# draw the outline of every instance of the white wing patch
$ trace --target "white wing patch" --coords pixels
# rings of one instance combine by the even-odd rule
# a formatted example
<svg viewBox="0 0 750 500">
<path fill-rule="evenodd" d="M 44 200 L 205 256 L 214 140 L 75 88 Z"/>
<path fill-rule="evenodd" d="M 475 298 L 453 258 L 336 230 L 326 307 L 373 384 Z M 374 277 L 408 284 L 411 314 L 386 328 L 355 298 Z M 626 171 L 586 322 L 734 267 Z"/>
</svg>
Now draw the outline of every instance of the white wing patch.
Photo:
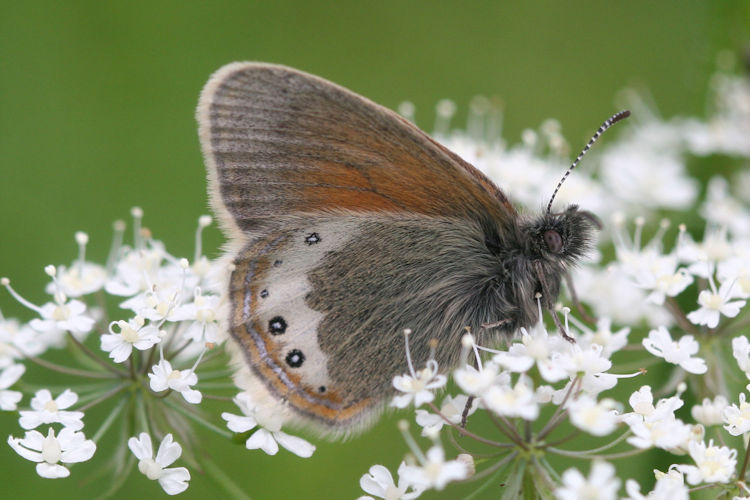
<svg viewBox="0 0 750 500">
<path fill-rule="evenodd" d="M 278 347 L 285 362 L 284 370 L 300 375 L 305 383 L 317 388 L 323 394 L 330 383 L 327 367 L 328 358 L 319 347 L 317 329 L 323 314 L 308 307 L 304 297 L 313 289 L 306 275 L 318 265 L 327 253 L 343 247 L 357 231 L 357 224 L 340 221 L 334 222 L 325 221 L 291 231 L 291 240 L 283 249 L 272 257 L 273 263 L 264 281 L 257 290 L 255 316 L 270 334 L 270 338 Z M 246 297 L 245 303 L 251 303 L 250 297 Z M 254 293 L 248 288 L 246 294 Z"/>
</svg>

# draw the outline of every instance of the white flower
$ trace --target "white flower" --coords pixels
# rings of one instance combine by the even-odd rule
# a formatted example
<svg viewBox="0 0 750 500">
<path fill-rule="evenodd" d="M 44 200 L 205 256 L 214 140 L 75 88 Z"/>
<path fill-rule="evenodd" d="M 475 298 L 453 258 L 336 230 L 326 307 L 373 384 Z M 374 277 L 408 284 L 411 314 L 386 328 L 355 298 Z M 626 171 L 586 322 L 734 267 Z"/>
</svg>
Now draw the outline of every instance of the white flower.
<svg viewBox="0 0 750 500">
<path fill-rule="evenodd" d="M 119 258 L 115 267 L 115 274 L 105 285 L 106 292 L 113 295 L 124 296 L 131 296 L 149 289 L 156 281 L 159 268 L 166 253 L 160 242 L 151 242 L 150 248 L 132 249 L 126 249 L 123 255 Z"/>
<path fill-rule="evenodd" d="M 741 257 L 735 256 L 723 261 L 719 262 L 717 269 L 717 276 L 722 283 L 727 282 L 736 284 L 731 289 L 731 298 L 738 298 L 745 299 L 750 298 L 750 255 L 745 255 Z"/>
<path fill-rule="evenodd" d="M 536 363 L 542 377 L 549 382 L 556 382 L 566 377 L 566 372 L 551 360 L 552 355 L 567 348 L 567 342 L 559 335 L 549 335 L 543 323 L 539 322 L 529 331 L 525 328 L 521 328 L 521 342 L 514 342 L 509 348 L 507 352 L 500 352 L 493 357 L 494 362 L 506 369 L 515 372 L 526 372 Z"/>
<path fill-rule="evenodd" d="M 615 475 L 615 467 L 606 462 L 594 461 L 587 479 L 576 468 L 570 468 L 563 473 L 562 480 L 562 486 L 554 491 L 557 500 L 579 500 L 583 499 L 592 500 L 605 500 L 616 499 L 621 481 Z"/>
<path fill-rule="evenodd" d="M 676 396 L 659 400 L 654 408 L 650 386 L 644 386 L 630 396 L 629 402 L 635 412 L 624 414 L 620 417 L 630 428 L 633 435 L 627 439 L 627 442 L 636 447 L 644 449 L 653 446 L 669 450 L 678 449 L 691 439 L 692 433 L 692 428 L 675 417 L 674 412 L 685 403 Z"/>
<path fill-rule="evenodd" d="M 239 416 L 226 412 L 222 413 L 222 418 L 227 421 L 228 428 L 237 433 L 243 433 L 260 426 L 246 441 L 246 449 L 261 449 L 269 455 L 275 455 L 278 451 L 280 445 L 298 456 L 306 458 L 311 456 L 315 450 L 315 446 L 301 438 L 289 435 L 281 431 L 281 420 L 276 412 L 270 409 L 257 406 L 248 393 L 242 392 L 235 397 L 234 401 L 241 410 L 245 416 Z"/>
<path fill-rule="evenodd" d="M 642 255 L 647 257 L 634 274 L 637 286 L 652 291 L 646 300 L 658 305 L 663 305 L 666 297 L 674 297 L 678 295 L 693 282 L 694 278 L 683 268 L 677 269 L 678 261 L 676 255 L 661 255 L 647 252 Z"/>
<path fill-rule="evenodd" d="M 597 330 L 592 332 L 587 332 L 582 336 L 578 338 L 578 342 L 584 346 L 594 344 L 599 344 L 602 348 L 602 357 L 610 358 L 612 354 L 619 351 L 627 345 L 627 340 L 630 332 L 630 328 L 623 328 L 615 332 L 611 330 L 612 322 L 610 318 L 602 317 L 597 320 Z"/>
<path fill-rule="evenodd" d="M 612 364 L 610 360 L 603 356 L 603 347 L 597 344 L 592 344 L 584 348 L 576 344 L 570 348 L 567 353 L 561 354 L 552 359 L 561 369 L 565 370 L 572 381 L 577 376 L 581 376 L 581 389 L 585 392 L 594 395 L 616 386 L 617 379 L 613 374 L 604 373 L 611 368 Z"/>
<path fill-rule="evenodd" d="M 194 294 L 194 298 L 193 302 L 179 306 L 170 317 L 170 321 L 189 321 L 191 322 L 184 332 L 185 337 L 198 342 L 202 342 L 215 343 L 221 340 L 218 323 L 218 309 L 221 298 L 217 295 L 202 295 L 200 288 L 196 288 Z"/>
<path fill-rule="evenodd" d="M 138 466 L 139 471 L 149 479 L 158 481 L 160 485 L 168 495 L 179 494 L 187 489 L 190 478 L 190 472 L 185 467 L 167 468 L 180 457 L 182 450 L 180 445 L 173 441 L 171 433 L 165 436 L 160 445 L 155 458 L 153 456 L 153 450 L 151 438 L 148 433 L 141 433 L 138 437 L 130 437 L 127 444 L 131 451 L 139 461 Z"/>
<path fill-rule="evenodd" d="M 746 377 L 750 378 L 750 342 L 746 336 L 739 336 L 732 339 L 733 356 L 736 360 L 740 369 L 745 372 Z"/>
<path fill-rule="evenodd" d="M 110 334 L 101 335 L 101 349 L 106 352 L 109 352 L 109 356 L 117 363 L 125 361 L 131 354 L 133 347 L 140 350 L 147 350 L 160 341 L 159 329 L 154 325 L 144 326 L 144 319 L 138 315 L 128 321 L 120 320 L 111 323 L 109 327 Z M 114 330 L 115 324 L 119 329 L 119 333 Z"/>
<path fill-rule="evenodd" d="M 400 469 L 399 475 L 403 480 L 417 488 L 442 490 L 449 482 L 467 478 L 469 474 L 469 470 L 466 464 L 456 460 L 445 461 L 444 451 L 440 446 L 436 445 L 429 449 L 426 454 L 426 462 L 419 466 L 413 465 L 407 465 Z"/>
<path fill-rule="evenodd" d="M 24 458 L 37 463 L 36 470 L 41 477 L 48 478 L 59 478 L 69 476 L 70 471 L 59 462 L 67 464 L 82 462 L 91 458 L 96 450 L 95 442 L 86 439 L 83 433 L 77 432 L 70 428 L 63 428 L 56 438 L 53 428 L 49 428 L 46 437 L 36 430 L 26 431 L 24 438 L 16 438 L 9 436 L 8 443 L 16 452 Z"/>
<path fill-rule="evenodd" d="M 453 374 L 453 378 L 458 385 L 465 393 L 475 396 L 480 396 L 491 387 L 498 377 L 498 364 L 491 363 L 484 363 L 482 368 L 478 370 L 472 366 L 466 365 L 455 370 Z"/>
<path fill-rule="evenodd" d="M 657 470 L 654 471 L 657 480 L 654 489 L 645 496 L 640 493 L 640 487 L 637 482 L 631 479 L 626 481 L 626 491 L 629 496 L 624 500 L 689 500 L 689 491 L 684 482 L 683 474 L 671 466 L 667 473 L 663 473 Z"/>
<path fill-rule="evenodd" d="M 393 380 L 393 386 L 398 390 L 405 393 L 393 398 L 391 405 L 400 408 L 404 408 L 413 402 L 416 408 L 425 403 L 431 402 L 434 398 L 434 390 L 442 387 L 446 384 L 447 380 L 446 376 L 437 373 L 438 366 L 434 360 L 429 360 L 426 364 L 425 368 L 414 373 L 395 376 Z"/>
<path fill-rule="evenodd" d="M 539 415 L 539 404 L 534 390 L 529 379 L 525 376 L 521 376 L 515 386 L 512 387 L 508 384 L 493 385 L 487 390 L 481 398 L 484 406 L 498 415 L 513 417 L 520 417 L 526 420 L 533 420 Z"/>
<path fill-rule="evenodd" d="M 366 493 L 385 500 L 410 500 L 419 497 L 424 490 L 421 488 L 415 488 L 404 480 L 401 473 L 406 466 L 403 461 L 399 467 L 399 478 L 398 485 L 396 485 L 390 472 L 387 468 L 381 465 L 375 465 L 370 468 L 368 473 L 363 475 L 360 480 L 360 486 Z M 371 499 L 372 497 L 364 496 L 357 500 Z"/>
<path fill-rule="evenodd" d="M 686 465 L 679 465 L 675 467 L 685 474 L 689 484 L 710 483 L 726 483 L 730 481 L 735 471 L 737 450 L 729 448 L 725 446 L 718 447 L 713 445 L 712 439 L 707 446 L 705 442 L 691 441 L 688 446 L 690 455 L 696 464 L 696 466 Z"/>
<path fill-rule="evenodd" d="M 78 395 L 69 389 L 67 389 L 53 400 L 50 391 L 46 389 L 42 389 L 37 391 L 31 401 L 31 405 L 32 411 L 20 411 L 20 415 L 19 424 L 25 429 L 33 429 L 42 424 L 60 423 L 65 427 L 76 431 L 83 428 L 83 424 L 82 419 L 85 413 L 78 411 L 65 411 L 65 409 L 70 407 L 78 401 Z"/>
<path fill-rule="evenodd" d="M 46 291 L 53 294 L 57 287 L 66 295 L 70 297 L 78 297 L 95 292 L 103 288 L 107 278 L 106 271 L 102 266 L 89 262 L 76 262 L 69 269 L 64 266 L 57 267 L 57 273 L 56 280 L 48 285 Z"/>
<path fill-rule="evenodd" d="M 44 352 L 45 348 L 44 342 L 40 342 L 39 334 L 27 324 L 20 324 L 16 319 L 4 319 L 0 316 L 0 369 L 13 365 L 16 361 L 21 359 L 26 356 L 36 356 Z"/>
<path fill-rule="evenodd" d="M 746 402 L 746 398 L 744 393 L 740 393 L 739 398 L 739 406 L 733 404 L 730 406 L 726 406 L 726 400 L 725 403 L 725 407 L 722 412 L 724 427 L 731 435 L 738 436 L 750 431 L 750 403 Z"/>
<path fill-rule="evenodd" d="M 22 392 L 9 390 L 7 389 L 18 381 L 25 371 L 25 366 L 20 364 L 15 364 L 5 367 L 0 374 L 0 410 L 9 411 L 15 411 L 18 403 L 22 398 Z"/>
<path fill-rule="evenodd" d="M 646 350 L 655 356 L 664 358 L 667 362 L 679 365 L 686 371 L 697 374 L 701 374 L 707 371 L 706 361 L 701 358 L 692 356 L 697 353 L 699 349 L 699 345 L 692 335 L 684 335 L 678 342 L 673 341 L 669 333 L 665 327 L 661 326 L 657 329 L 651 330 L 647 338 L 643 339 L 642 343 Z"/>
<path fill-rule="evenodd" d="M 599 436 L 603 436 L 608 434 L 615 430 L 619 422 L 618 413 L 614 410 L 615 402 L 610 399 L 605 399 L 598 402 L 590 396 L 583 394 L 577 398 L 572 400 L 568 405 L 571 423 L 575 426 L 593 435 Z"/>
<path fill-rule="evenodd" d="M 722 395 L 718 395 L 712 400 L 709 398 L 704 398 L 701 405 L 694 405 L 691 410 L 692 417 L 698 422 L 706 426 L 718 425 L 724 422 L 722 416 L 728 405 L 727 399 Z M 742 399 L 743 394 L 741 394 Z"/>
<path fill-rule="evenodd" d="M 83 302 L 76 300 L 67 301 L 64 295 L 57 293 L 55 296 L 55 302 L 49 302 L 38 308 L 38 312 L 42 317 L 42 319 L 34 319 L 29 322 L 29 325 L 36 330 L 42 332 L 47 332 L 56 329 L 82 334 L 90 332 L 95 322 L 94 319 L 85 314 L 86 310 L 86 306 Z"/>
<path fill-rule="evenodd" d="M 197 404 L 201 402 L 202 398 L 201 392 L 190 387 L 198 382 L 198 378 L 192 369 L 186 370 L 177 370 L 173 369 L 169 361 L 161 359 L 158 364 L 152 367 L 152 373 L 148 374 L 150 381 L 150 386 L 153 391 L 159 392 L 171 389 L 180 393 L 188 403 Z"/>
<path fill-rule="evenodd" d="M 732 282 L 723 282 L 718 292 L 711 290 L 705 290 L 701 291 L 698 298 L 698 302 L 701 306 L 700 308 L 687 314 L 687 318 L 693 323 L 697 325 L 705 325 L 711 328 L 715 328 L 718 324 L 721 315 L 732 318 L 738 315 L 741 308 L 745 305 L 746 301 L 742 300 L 731 301 L 731 294 Z"/>
<path fill-rule="evenodd" d="M 120 307 L 132 310 L 137 314 L 149 320 L 157 322 L 162 320 L 175 321 L 175 313 L 180 304 L 182 291 L 181 283 L 171 283 L 170 286 L 157 286 L 133 297 L 122 303 Z"/>
<path fill-rule="evenodd" d="M 445 423 L 444 417 L 449 420 L 451 424 L 458 424 L 461 422 L 468 398 L 466 395 L 460 394 L 454 397 L 447 395 L 443 400 L 440 409 L 442 416 L 419 409 L 416 410 L 416 423 L 422 427 L 422 436 L 434 436 L 440 431 Z M 468 411 L 467 416 L 473 414 L 476 410 L 478 406 L 478 399 L 474 399 Z"/>
</svg>

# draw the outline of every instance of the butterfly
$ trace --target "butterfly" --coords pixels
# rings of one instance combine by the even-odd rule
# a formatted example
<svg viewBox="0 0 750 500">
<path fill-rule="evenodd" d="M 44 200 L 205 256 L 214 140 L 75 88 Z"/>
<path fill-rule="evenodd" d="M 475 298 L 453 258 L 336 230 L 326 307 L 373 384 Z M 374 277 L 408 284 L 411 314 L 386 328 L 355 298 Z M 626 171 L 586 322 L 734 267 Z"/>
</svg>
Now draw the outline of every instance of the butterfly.
<svg viewBox="0 0 750 500">
<path fill-rule="evenodd" d="M 537 293 L 547 309 L 553 309 L 563 277 L 589 249 L 599 221 L 573 204 L 557 214 L 548 209 L 535 217 L 520 215 L 503 192 L 482 173 L 397 114 L 331 82 L 288 67 L 244 61 L 223 66 L 210 79 L 201 93 L 197 113 L 200 139 L 208 174 L 210 202 L 229 240 L 228 255 L 232 262 L 226 288 L 229 305 L 227 326 L 240 371 L 236 381 L 262 403 L 282 407 L 290 419 L 316 428 L 324 434 L 338 436 L 364 429 L 374 421 L 393 392 L 392 377 L 405 371 L 403 329 L 411 329 L 410 344 L 414 365 L 422 365 L 432 356 L 445 370 L 459 363 L 462 337 L 468 327 L 483 344 L 535 323 L 538 318 Z M 605 128 L 627 115 L 624 111 L 604 123 L 577 161 Z"/>
</svg>

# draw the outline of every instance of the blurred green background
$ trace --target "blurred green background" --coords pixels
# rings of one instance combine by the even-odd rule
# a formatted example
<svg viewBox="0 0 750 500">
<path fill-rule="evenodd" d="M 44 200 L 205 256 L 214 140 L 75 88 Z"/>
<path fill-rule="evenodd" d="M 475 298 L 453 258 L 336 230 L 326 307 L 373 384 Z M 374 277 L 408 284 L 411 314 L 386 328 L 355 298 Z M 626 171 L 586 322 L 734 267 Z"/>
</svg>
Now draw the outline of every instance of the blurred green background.
<svg viewBox="0 0 750 500">
<path fill-rule="evenodd" d="M 416 103 L 418 124 L 430 131 L 437 100 L 448 97 L 456 101 L 462 117 L 472 95 L 498 96 L 505 104 L 505 137 L 514 144 L 523 128 L 538 126 L 547 117 L 559 118 L 572 145 L 582 143 L 605 116 L 614 111 L 613 96 L 626 85 L 647 89 L 663 116 L 702 114 L 708 81 L 719 49 L 742 51 L 750 39 L 750 3 L 745 0 L 715 2 L 632 0 L 625 2 L 578 1 L 508 2 L 381 1 L 373 2 L 144 1 L 107 2 L 93 1 L 3 2 L 0 21 L 0 275 L 11 277 L 16 289 L 38 304 L 43 301 L 44 265 L 68 263 L 75 257 L 74 230 L 91 234 L 90 256 L 101 261 L 106 257 L 113 219 L 127 218 L 132 205 L 145 208 L 145 223 L 173 254 L 191 257 L 197 216 L 207 212 L 204 171 L 195 131 L 194 109 L 201 86 L 215 69 L 232 60 L 254 60 L 281 63 L 323 76 L 394 109 L 404 99 Z M 274 458 L 206 435 L 205 450 L 252 498 L 354 498 L 361 493 L 357 480 L 372 464 L 381 463 L 394 470 L 406 450 L 392 415 L 370 432 L 345 444 L 320 442 L 312 459 L 300 459 L 282 450 Z M 32 464 L 0 445 L 0 480 L 3 498 L 93 498 L 99 490 L 85 479 L 96 467 L 96 460 L 75 467 L 69 479 L 45 480 L 37 477 Z M 116 498 L 163 495 L 159 487 L 136 472 Z M 181 498 L 224 498 L 208 478 L 194 471 L 190 487 Z M 0 414 L 0 435 L 22 435 L 15 413 Z M 6 316 L 31 317 L 4 292 L 0 292 L 0 307 Z M 461 498 L 477 485 L 454 487 L 426 498 Z M 216 256 L 223 237 L 211 227 L 207 233 L 208 255 Z M 498 498 L 498 488 L 492 487 L 479 498 Z M 635 465 L 643 471 L 654 468 L 640 459 Z"/>
</svg>

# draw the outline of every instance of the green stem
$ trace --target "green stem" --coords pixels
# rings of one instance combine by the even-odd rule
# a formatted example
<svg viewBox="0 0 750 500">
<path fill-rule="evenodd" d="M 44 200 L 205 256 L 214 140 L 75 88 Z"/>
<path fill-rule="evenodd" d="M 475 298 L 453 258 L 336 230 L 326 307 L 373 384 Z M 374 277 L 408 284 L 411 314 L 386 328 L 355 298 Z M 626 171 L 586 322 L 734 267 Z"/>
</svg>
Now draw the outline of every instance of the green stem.
<svg viewBox="0 0 750 500">
<path fill-rule="evenodd" d="M 194 421 L 200 425 L 228 439 L 232 439 L 232 433 L 216 426 L 194 413 L 189 411 L 170 400 L 164 400 L 165 404 L 179 413 Z"/>
<path fill-rule="evenodd" d="M 125 373 L 119 370 L 109 363 L 101 358 L 95 353 L 90 349 L 82 343 L 68 330 L 67 335 L 70 341 L 91 359 L 95 362 L 101 366 L 106 370 L 111 372 L 119 377 L 124 377 Z"/>
<path fill-rule="evenodd" d="M 64 374 L 89 378 L 108 379 L 112 379 L 116 378 L 109 374 L 102 372 L 96 372 L 71 368 L 48 361 L 37 357 L 30 356 L 25 358 L 33 363 L 48 369 Z"/>
<path fill-rule="evenodd" d="M 109 428 L 116 419 L 122 412 L 126 405 L 129 398 L 123 397 L 120 402 L 109 414 L 99 429 L 92 438 L 92 439 L 96 444 L 99 440 Z"/>
<path fill-rule="evenodd" d="M 125 383 L 116 386 L 89 402 L 76 409 L 79 411 L 85 411 L 98 404 L 106 400 L 127 388 L 129 384 Z"/>
<path fill-rule="evenodd" d="M 201 460 L 201 463 L 204 467 L 209 478 L 227 494 L 227 497 L 221 496 L 225 498 L 231 498 L 239 500 L 251 500 L 251 497 L 246 494 L 239 485 L 233 481 L 231 477 L 225 473 L 223 469 L 215 464 L 212 460 L 208 459 L 206 460 Z"/>
</svg>

